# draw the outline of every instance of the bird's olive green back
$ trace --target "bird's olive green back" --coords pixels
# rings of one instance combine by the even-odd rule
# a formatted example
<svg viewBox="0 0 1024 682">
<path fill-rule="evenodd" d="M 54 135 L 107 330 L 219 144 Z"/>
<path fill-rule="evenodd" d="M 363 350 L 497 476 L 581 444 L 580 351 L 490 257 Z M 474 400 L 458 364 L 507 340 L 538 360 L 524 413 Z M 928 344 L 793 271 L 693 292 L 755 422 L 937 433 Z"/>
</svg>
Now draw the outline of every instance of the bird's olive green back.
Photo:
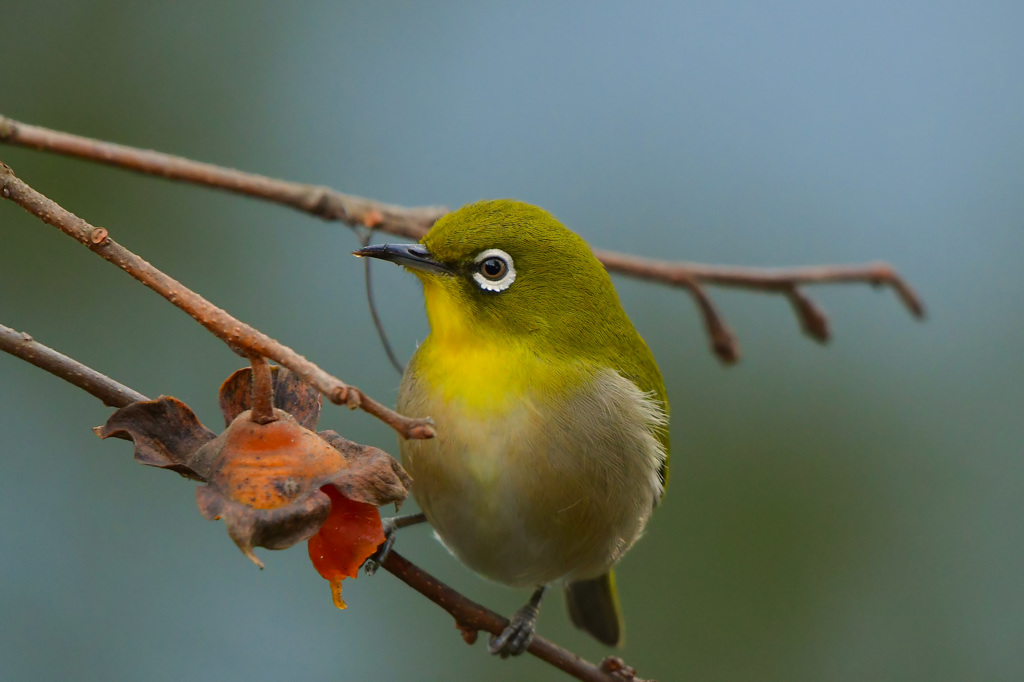
<svg viewBox="0 0 1024 682">
<path fill-rule="evenodd" d="M 541 208 L 514 200 L 491 200 L 470 204 L 440 219 L 422 241 L 434 258 L 454 270 L 455 277 L 445 277 L 443 285 L 458 306 L 464 306 L 479 325 L 479 334 L 526 343 L 533 352 L 558 364 L 611 367 L 662 402 L 667 413 L 668 403 L 663 380 L 650 350 L 625 313 L 607 271 L 585 241 Z M 483 291 L 473 280 L 474 258 L 484 250 L 497 248 L 507 252 L 513 260 L 517 278 L 509 288 L 501 292 Z M 667 427 L 658 435 L 668 454 L 669 436 Z M 661 476 L 667 479 L 667 460 Z"/>
</svg>

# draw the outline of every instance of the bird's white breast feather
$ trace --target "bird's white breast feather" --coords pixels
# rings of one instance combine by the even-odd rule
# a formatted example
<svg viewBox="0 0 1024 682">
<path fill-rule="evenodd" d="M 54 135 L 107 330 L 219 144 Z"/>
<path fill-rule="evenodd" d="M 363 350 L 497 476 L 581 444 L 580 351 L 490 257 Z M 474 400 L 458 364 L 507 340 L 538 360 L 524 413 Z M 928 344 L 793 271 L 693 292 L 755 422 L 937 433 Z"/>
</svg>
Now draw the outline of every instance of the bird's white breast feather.
<svg viewBox="0 0 1024 682">
<path fill-rule="evenodd" d="M 525 396 L 500 413 L 483 419 L 469 416 L 455 401 L 446 402 L 409 375 L 403 382 L 399 400 L 400 411 L 413 416 L 432 415 L 438 427 L 435 440 L 402 442 L 403 461 L 414 479 L 413 493 L 445 545 L 470 568 L 499 582 L 519 586 L 543 584 L 562 578 L 588 578 L 603 574 L 638 539 L 663 488 L 658 475 L 666 455 L 657 434 L 667 425 L 667 415 L 659 400 L 613 370 L 603 369 L 581 388 L 557 399 L 544 402 Z"/>
</svg>

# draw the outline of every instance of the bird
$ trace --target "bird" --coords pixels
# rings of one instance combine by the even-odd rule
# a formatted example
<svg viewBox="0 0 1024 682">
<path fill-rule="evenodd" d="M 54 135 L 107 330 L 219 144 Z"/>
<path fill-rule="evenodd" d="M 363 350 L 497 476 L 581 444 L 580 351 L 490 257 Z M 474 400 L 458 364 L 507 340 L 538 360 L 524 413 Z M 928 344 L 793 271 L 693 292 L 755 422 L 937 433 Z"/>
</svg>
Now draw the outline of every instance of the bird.
<svg viewBox="0 0 1024 682">
<path fill-rule="evenodd" d="M 413 273 L 421 281 L 430 331 L 405 368 L 395 409 L 410 417 L 432 417 L 436 436 L 426 440 L 400 440 L 401 462 L 413 479 L 412 494 L 440 542 L 459 560 L 482 577 L 513 587 L 534 589 L 529 602 L 513 614 L 506 629 L 490 640 L 490 652 L 504 657 L 524 653 L 534 636 L 541 599 L 549 585 L 563 584 L 572 623 L 608 646 L 619 646 L 624 634 L 613 568 L 640 537 L 666 489 L 669 458 L 668 400 L 663 379 L 652 353 L 624 311 L 609 275 L 586 242 L 544 209 L 515 199 L 474 202 L 440 218 L 417 244 L 372 244 L 353 254 L 392 262 Z"/>
</svg>

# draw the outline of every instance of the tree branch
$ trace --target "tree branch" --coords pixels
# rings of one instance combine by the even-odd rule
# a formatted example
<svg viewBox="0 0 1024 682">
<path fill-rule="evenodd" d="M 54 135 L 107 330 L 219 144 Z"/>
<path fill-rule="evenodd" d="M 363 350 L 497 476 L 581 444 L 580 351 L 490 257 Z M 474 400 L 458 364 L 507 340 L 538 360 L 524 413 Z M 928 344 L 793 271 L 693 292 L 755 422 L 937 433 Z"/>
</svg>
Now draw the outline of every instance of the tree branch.
<svg viewBox="0 0 1024 682">
<path fill-rule="evenodd" d="M 356 196 L 345 194 L 329 188 L 274 179 L 154 151 L 140 149 L 66 133 L 19 122 L 0 116 L 0 142 L 71 156 L 161 177 L 229 191 L 282 204 L 330 221 L 339 221 L 352 226 L 364 226 L 415 239 L 423 235 L 436 220 L 449 211 L 443 207 L 426 207 L 410 208 L 390 205 Z"/>
<path fill-rule="evenodd" d="M 33 340 L 28 336 L 0 324 L 0 349 L 27 361 L 99 398 L 106 406 L 122 408 L 133 402 L 149 400 L 148 398 L 77 361 Z M 478 630 L 499 634 L 508 623 L 507 619 L 468 598 L 435 578 L 392 550 L 382 564 L 384 568 L 416 591 L 424 595 L 454 617 L 467 642 L 472 643 Z M 541 637 L 536 636 L 528 649 L 531 654 L 580 680 L 591 682 L 644 682 L 634 676 L 631 668 L 622 665 L 619 659 L 610 657 L 599 667 Z M 256 373 L 269 369 L 264 362 L 254 361 L 254 394 L 259 390 L 266 393 L 268 389 L 269 375 L 260 380 Z M 264 384 L 258 389 L 255 385 L 258 380 Z"/>
<path fill-rule="evenodd" d="M 925 309 L 922 300 L 904 279 L 890 266 L 883 262 L 849 265 L 827 265 L 792 268 L 755 268 L 711 265 L 676 261 L 663 261 L 596 249 L 595 253 L 610 270 L 672 285 L 686 285 L 681 280 L 688 277 L 705 284 L 786 293 L 798 285 L 859 282 L 891 287 L 914 317 L 924 317 Z"/>
<path fill-rule="evenodd" d="M 594 250 L 596 256 L 612 271 L 648 280 L 689 289 L 701 309 L 714 352 L 725 362 L 731 362 L 739 357 L 738 346 L 702 288 L 701 284 L 754 290 L 785 295 L 791 303 L 804 332 L 819 342 L 830 340 L 831 332 L 827 316 L 799 287 L 805 285 L 859 283 L 890 287 L 912 315 L 919 319 L 925 317 L 925 308 L 922 300 L 908 283 L 889 265 L 881 262 L 851 265 L 827 265 L 792 268 L 753 268 L 658 260 L 603 250 Z"/>
<path fill-rule="evenodd" d="M 477 630 L 499 635 L 509 623 L 508 619 L 469 599 L 392 550 L 386 557 L 381 566 L 418 592 L 422 594 L 453 616 L 459 629 L 470 644 L 474 643 Z M 597 666 L 544 638 L 536 635 L 527 650 L 531 654 L 578 679 L 590 682 L 622 682 L 626 680 L 642 681 L 634 677 L 630 670 L 623 670 L 618 674 L 611 672 L 614 664 Z"/>
<path fill-rule="evenodd" d="M 279 180 L 162 153 L 129 147 L 22 123 L 0 116 L 0 142 L 67 155 L 166 178 L 225 190 L 289 206 L 327 220 L 338 220 L 352 227 L 363 226 L 412 239 L 420 239 L 447 210 L 442 207 L 401 207 L 342 193 L 329 188 Z M 789 299 L 805 333 L 822 343 L 832 335 L 824 312 L 796 287 L 801 285 L 864 282 L 892 288 L 914 316 L 924 317 L 924 304 L 910 286 L 888 264 L 834 265 L 786 269 L 743 268 L 656 260 L 596 248 L 594 252 L 610 271 L 642 279 L 687 288 L 698 305 L 714 352 L 723 362 L 732 363 L 740 357 L 738 343 L 704 289 L 704 285 L 744 288 L 785 295 Z"/>
<path fill-rule="evenodd" d="M 78 362 L 36 341 L 29 335 L 0 324 L 0 349 L 24 360 L 82 389 L 103 402 L 106 406 L 120 408 L 134 402 L 150 400 L 149 398 Z"/>
<path fill-rule="evenodd" d="M 227 313 L 111 239 L 106 228 L 95 227 L 61 207 L 20 180 L 7 165 L 0 161 L 0 197 L 13 201 L 43 221 L 56 227 L 108 261 L 116 265 L 187 313 L 208 330 L 244 356 L 258 355 L 274 360 L 293 371 L 335 403 L 360 408 L 388 424 L 405 438 L 430 438 L 434 432 L 430 419 L 412 419 L 401 415 L 326 372 L 296 352 Z"/>
</svg>

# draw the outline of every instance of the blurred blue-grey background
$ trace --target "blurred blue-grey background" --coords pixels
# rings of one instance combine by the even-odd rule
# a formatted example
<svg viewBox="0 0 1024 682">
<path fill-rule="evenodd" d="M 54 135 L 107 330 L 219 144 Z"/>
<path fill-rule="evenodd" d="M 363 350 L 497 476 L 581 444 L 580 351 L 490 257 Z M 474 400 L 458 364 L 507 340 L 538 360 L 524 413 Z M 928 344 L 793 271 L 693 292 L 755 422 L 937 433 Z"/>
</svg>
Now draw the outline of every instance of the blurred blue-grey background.
<svg viewBox="0 0 1024 682">
<path fill-rule="evenodd" d="M 1018 2 L 551 3 L 129 2 L 6 0 L 0 14 L 0 113 L 15 119 L 404 204 L 459 204 L 508 195 L 545 206 L 596 246 L 686 260 L 765 266 L 889 260 L 924 294 L 931 314 L 925 325 L 913 321 L 890 294 L 859 286 L 814 289 L 834 322 L 835 340 L 824 348 L 801 336 L 786 301 L 756 293 L 712 292 L 744 347 L 743 362 L 725 369 L 710 354 L 693 305 L 683 292 L 616 278 L 624 304 L 661 363 L 673 407 L 674 476 L 668 498 L 618 574 L 628 626 L 624 656 L 643 676 L 666 680 L 1019 680 L 1024 678 L 1024 427 L 1024 39 L 1024 5 Z M 5 355 L 0 358 L 0 674 L 3 680 L 563 679 L 536 660 L 497 661 L 463 643 L 449 617 L 386 574 L 345 583 L 349 610 L 339 613 L 301 547 L 263 555 L 268 567 L 260 573 L 195 506 L 192 483 L 133 463 L 128 443 L 99 441 L 90 432 L 110 411 L 79 390 Z M 386 402 L 394 401 L 398 379 L 374 337 L 350 230 L 273 205 L 2 145 L 0 157 L 30 183 L 215 302 Z M 241 362 L 193 321 L 107 263 L 7 202 L 0 205 L 0 319 L 144 392 L 178 396 L 215 427 L 217 386 Z M 380 309 L 402 357 L 428 332 L 415 279 L 388 265 L 375 269 Z M 507 613 L 527 595 L 486 583 L 457 564 L 420 528 L 402 534 L 401 551 L 472 597 Z M 328 407 L 321 424 L 394 452 L 394 434 L 368 416 Z M 555 597 L 542 612 L 540 632 L 593 660 L 609 653 L 572 628 Z"/>
</svg>

